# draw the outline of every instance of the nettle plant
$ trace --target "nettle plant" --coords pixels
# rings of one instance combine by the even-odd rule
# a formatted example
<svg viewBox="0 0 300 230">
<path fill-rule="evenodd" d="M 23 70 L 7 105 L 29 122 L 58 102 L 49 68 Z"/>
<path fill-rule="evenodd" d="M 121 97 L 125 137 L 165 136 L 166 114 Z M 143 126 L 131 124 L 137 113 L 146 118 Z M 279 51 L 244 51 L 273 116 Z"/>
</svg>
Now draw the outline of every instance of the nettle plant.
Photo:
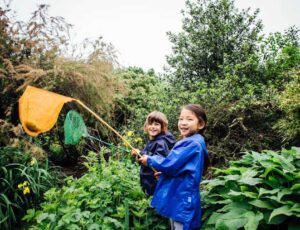
<svg viewBox="0 0 300 230">
<path fill-rule="evenodd" d="M 300 148 L 293 148 L 289 150 L 283 150 L 279 152 L 269 151 L 264 151 L 260 153 L 254 151 L 246 153 L 241 160 L 231 162 L 230 167 L 226 169 L 215 169 L 215 178 L 211 180 L 206 180 L 201 183 L 205 190 L 202 193 L 204 212 L 203 219 L 204 225 L 203 229 L 220 229 L 225 230 L 246 229 L 250 230 L 261 229 L 300 229 Z"/>
<path fill-rule="evenodd" d="M 23 219 L 31 223 L 31 229 L 131 229 L 167 229 L 167 221 L 158 216 L 150 206 L 150 201 L 141 190 L 139 183 L 139 166 L 133 163 L 131 158 L 125 158 L 121 161 L 115 160 L 111 158 L 107 161 L 103 157 L 104 151 L 101 155 L 91 152 L 86 158 L 85 166 L 90 170 L 85 175 L 78 179 L 70 177 L 66 178 L 66 184 L 60 189 L 55 188 L 51 189 L 45 193 L 45 201 L 41 206 L 42 210 L 31 209 L 27 211 L 27 215 Z"/>
</svg>

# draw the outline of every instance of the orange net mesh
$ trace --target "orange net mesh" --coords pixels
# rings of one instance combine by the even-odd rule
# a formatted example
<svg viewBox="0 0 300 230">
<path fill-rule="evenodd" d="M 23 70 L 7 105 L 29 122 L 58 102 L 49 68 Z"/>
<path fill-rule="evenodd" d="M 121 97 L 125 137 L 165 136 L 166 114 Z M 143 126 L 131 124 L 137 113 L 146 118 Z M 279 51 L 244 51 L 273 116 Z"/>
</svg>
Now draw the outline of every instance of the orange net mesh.
<svg viewBox="0 0 300 230">
<path fill-rule="evenodd" d="M 75 99 L 41 89 L 30 86 L 27 86 L 25 91 L 19 100 L 19 117 L 22 125 L 26 133 L 34 137 L 42 133 L 50 130 L 55 124 L 62 108 L 65 102 L 69 102 Z"/>
</svg>

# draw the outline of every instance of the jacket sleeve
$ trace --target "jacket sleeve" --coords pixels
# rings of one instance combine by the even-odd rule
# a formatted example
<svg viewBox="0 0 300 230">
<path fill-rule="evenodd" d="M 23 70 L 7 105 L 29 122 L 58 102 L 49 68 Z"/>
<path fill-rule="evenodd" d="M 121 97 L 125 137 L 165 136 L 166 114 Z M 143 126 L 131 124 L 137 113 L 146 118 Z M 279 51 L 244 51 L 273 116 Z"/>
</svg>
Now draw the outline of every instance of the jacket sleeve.
<svg viewBox="0 0 300 230">
<path fill-rule="evenodd" d="M 200 153 L 201 149 L 201 146 L 194 141 L 193 140 L 189 140 L 187 141 L 183 141 L 174 146 L 174 147 L 166 158 L 158 157 L 160 156 L 149 156 L 147 161 L 148 165 L 163 173 L 167 175 L 173 176 L 177 174 L 178 172 L 182 172 L 186 169 L 188 171 L 187 164 L 195 155 Z"/>
</svg>

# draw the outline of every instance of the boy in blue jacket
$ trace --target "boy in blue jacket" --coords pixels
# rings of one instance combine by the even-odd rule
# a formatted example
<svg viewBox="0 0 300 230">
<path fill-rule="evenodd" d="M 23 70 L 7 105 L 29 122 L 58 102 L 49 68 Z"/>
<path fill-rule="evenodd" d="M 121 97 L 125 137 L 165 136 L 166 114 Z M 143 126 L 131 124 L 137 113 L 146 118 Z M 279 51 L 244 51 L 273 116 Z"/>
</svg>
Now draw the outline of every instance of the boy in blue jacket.
<svg viewBox="0 0 300 230">
<path fill-rule="evenodd" d="M 174 137 L 168 130 L 168 121 L 166 117 L 163 113 L 156 111 L 152 111 L 147 117 L 144 126 L 144 130 L 147 134 L 149 139 L 145 147 L 140 153 L 141 155 L 152 156 L 156 156 L 160 158 L 165 158 L 174 145 L 176 141 Z M 141 164 L 140 173 L 140 181 L 142 189 L 145 193 L 149 195 L 153 195 L 156 187 L 157 181 L 154 175 L 154 171 L 149 167 Z M 140 150 L 134 150 L 132 153 L 134 154 Z"/>
<path fill-rule="evenodd" d="M 181 111 L 178 123 L 178 127 L 183 139 L 177 142 L 166 158 L 154 156 L 142 156 L 139 160 L 142 164 L 152 167 L 162 173 L 158 182 L 151 204 L 157 212 L 171 219 L 175 230 L 184 230 L 197 229 L 201 227 L 201 204 L 199 188 L 205 164 L 208 160 L 208 153 L 203 135 L 204 131 L 206 127 L 207 119 L 205 112 L 200 105 L 192 104 L 183 107 Z"/>
</svg>

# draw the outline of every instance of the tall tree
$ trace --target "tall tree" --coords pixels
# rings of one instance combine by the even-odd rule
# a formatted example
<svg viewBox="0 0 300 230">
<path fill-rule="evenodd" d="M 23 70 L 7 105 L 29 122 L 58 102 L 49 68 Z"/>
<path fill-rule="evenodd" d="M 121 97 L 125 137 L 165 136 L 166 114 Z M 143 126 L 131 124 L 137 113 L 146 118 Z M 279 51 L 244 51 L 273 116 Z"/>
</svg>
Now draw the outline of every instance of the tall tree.
<svg viewBox="0 0 300 230">
<path fill-rule="evenodd" d="M 167 57 L 167 61 L 170 67 L 169 70 L 171 81 L 179 83 L 190 89 L 193 88 L 195 82 L 204 81 L 209 84 L 215 79 L 219 79 L 224 77 L 222 73 L 223 65 L 225 60 L 233 65 L 246 61 L 250 55 L 255 54 L 258 49 L 257 43 L 261 39 L 260 34 L 262 30 L 262 22 L 256 18 L 260 10 L 256 10 L 252 15 L 250 9 L 244 10 L 238 10 L 234 4 L 234 0 L 187 0 L 186 5 L 186 9 L 182 11 L 183 17 L 182 31 L 177 34 L 168 32 L 169 40 L 173 43 L 172 54 Z"/>
</svg>

